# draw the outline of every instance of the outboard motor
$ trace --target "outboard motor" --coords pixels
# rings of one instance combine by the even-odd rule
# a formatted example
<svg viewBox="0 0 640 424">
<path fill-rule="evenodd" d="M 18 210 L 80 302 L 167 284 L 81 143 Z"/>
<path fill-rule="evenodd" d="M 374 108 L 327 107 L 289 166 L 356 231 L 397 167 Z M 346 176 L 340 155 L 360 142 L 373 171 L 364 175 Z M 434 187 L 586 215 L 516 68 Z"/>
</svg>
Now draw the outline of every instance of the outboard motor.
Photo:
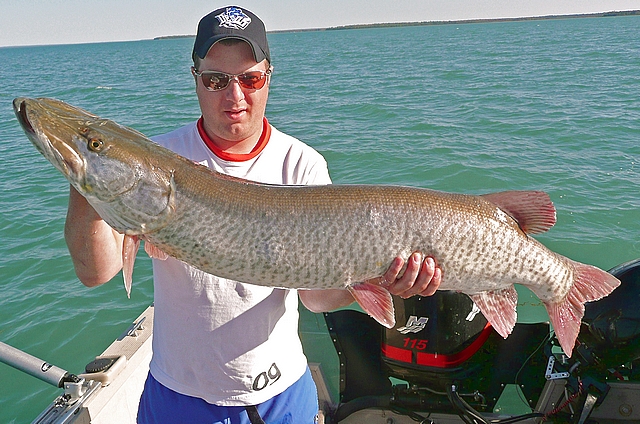
<svg viewBox="0 0 640 424">
<path fill-rule="evenodd" d="M 472 302 L 468 296 L 453 292 L 438 292 L 432 297 L 414 297 L 404 300 L 395 298 L 397 325 L 392 329 L 386 330 L 381 348 L 383 357 L 393 376 L 418 384 L 425 384 L 440 391 L 444 390 L 445 386 L 453 382 L 468 378 L 472 374 L 476 374 L 481 363 L 486 361 L 486 351 L 483 346 L 493 332 L 492 327 Z M 477 355 L 483 359 L 470 366 L 469 359 Z"/>
<path fill-rule="evenodd" d="M 449 402 L 438 400 L 438 404 L 446 405 L 444 409 L 451 409 L 451 402 L 462 396 L 478 411 L 492 411 L 506 385 L 527 382 L 522 388 L 527 398 L 534 406 L 544 382 L 544 358 L 531 356 L 532 352 L 542 349 L 549 335 L 549 324 L 517 324 L 512 333 L 506 340 L 497 334 L 468 296 L 455 292 L 440 291 L 429 297 L 413 297 L 406 300 L 395 298 L 397 326 L 385 331 L 381 345 L 382 357 L 390 376 L 409 382 L 406 396 L 415 395 L 422 389 L 422 401 L 424 405 L 426 393 L 432 398 L 437 394 L 450 398 Z"/>
<path fill-rule="evenodd" d="M 397 324 L 393 329 L 385 329 L 364 313 L 352 310 L 343 310 L 324 314 L 326 322 L 340 360 L 340 405 L 334 417 L 337 422 L 360 410 L 368 408 L 388 408 L 394 410 L 436 412 L 458 415 L 492 411 L 507 384 L 519 384 L 531 407 L 535 405 L 545 383 L 546 358 L 543 348 L 549 338 L 549 327 L 547 323 L 529 324 L 517 324 L 510 336 L 506 339 L 497 334 L 467 295 L 454 292 L 438 291 L 431 297 L 394 298 Z M 391 385 L 389 376 L 403 380 L 400 384 Z"/>
</svg>

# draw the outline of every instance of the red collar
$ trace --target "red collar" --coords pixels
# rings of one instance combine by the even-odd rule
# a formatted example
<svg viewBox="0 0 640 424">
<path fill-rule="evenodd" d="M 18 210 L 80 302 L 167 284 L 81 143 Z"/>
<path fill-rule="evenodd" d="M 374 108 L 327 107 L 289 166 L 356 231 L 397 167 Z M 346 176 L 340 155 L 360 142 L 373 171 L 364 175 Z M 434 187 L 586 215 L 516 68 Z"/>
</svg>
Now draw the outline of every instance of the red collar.
<svg viewBox="0 0 640 424">
<path fill-rule="evenodd" d="M 254 158 L 265 148 L 270 138 L 271 132 L 271 127 L 265 116 L 263 119 L 263 129 L 260 137 L 257 143 L 250 153 L 244 154 L 235 154 L 226 152 L 217 147 L 206 133 L 203 124 L 203 119 L 201 116 L 197 123 L 197 127 L 199 134 L 206 145 L 216 156 L 225 161 L 238 162 L 246 161 Z"/>
</svg>

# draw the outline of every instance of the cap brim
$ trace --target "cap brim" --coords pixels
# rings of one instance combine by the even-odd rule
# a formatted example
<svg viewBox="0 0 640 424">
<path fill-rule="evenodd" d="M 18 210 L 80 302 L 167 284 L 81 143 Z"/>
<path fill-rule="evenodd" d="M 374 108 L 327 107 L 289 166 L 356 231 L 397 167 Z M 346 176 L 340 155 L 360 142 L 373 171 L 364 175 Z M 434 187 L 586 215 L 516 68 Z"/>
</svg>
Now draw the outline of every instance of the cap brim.
<svg viewBox="0 0 640 424">
<path fill-rule="evenodd" d="M 236 35 L 229 35 L 225 34 L 211 37 L 201 44 L 197 50 L 194 50 L 194 55 L 196 55 L 203 60 L 213 45 L 219 41 L 226 39 L 238 39 L 247 42 L 251 46 L 255 60 L 259 63 L 266 59 L 268 60 L 265 54 L 259 46 L 250 39 L 248 38 Z M 195 56 L 193 58 L 195 61 Z"/>
</svg>

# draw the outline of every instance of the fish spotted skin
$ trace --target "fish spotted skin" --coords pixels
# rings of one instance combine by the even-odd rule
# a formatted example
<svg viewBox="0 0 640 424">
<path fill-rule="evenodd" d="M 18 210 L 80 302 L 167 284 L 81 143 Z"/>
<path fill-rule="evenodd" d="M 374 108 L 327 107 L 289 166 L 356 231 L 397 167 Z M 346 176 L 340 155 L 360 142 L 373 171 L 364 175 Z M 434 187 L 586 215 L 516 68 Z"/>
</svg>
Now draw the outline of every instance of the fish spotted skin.
<svg viewBox="0 0 640 424">
<path fill-rule="evenodd" d="M 396 256 L 407 259 L 415 250 L 434 258 L 444 273 L 440 289 L 468 293 L 495 329 L 506 338 L 515 324 L 517 296 L 513 284 L 523 284 L 544 302 L 563 350 L 570 355 L 579 330 L 585 302 L 603 298 L 619 285 L 619 280 L 600 269 L 573 261 L 553 252 L 531 237 L 555 224 L 555 209 L 546 193 L 531 191 L 510 191 L 479 196 L 449 193 L 413 187 L 362 185 L 284 186 L 261 184 L 219 174 L 155 144 L 140 133 L 57 100 L 19 98 L 13 101 L 17 118 L 36 148 L 56 167 L 114 229 L 125 234 L 124 261 L 125 284 L 130 289 L 132 266 L 139 239 L 144 239 L 147 250 L 155 258 L 163 252 L 216 276 L 259 285 L 304 289 L 348 288 L 365 311 L 389 328 L 395 324 L 390 294 L 380 286 L 362 282 L 382 275 Z"/>
</svg>

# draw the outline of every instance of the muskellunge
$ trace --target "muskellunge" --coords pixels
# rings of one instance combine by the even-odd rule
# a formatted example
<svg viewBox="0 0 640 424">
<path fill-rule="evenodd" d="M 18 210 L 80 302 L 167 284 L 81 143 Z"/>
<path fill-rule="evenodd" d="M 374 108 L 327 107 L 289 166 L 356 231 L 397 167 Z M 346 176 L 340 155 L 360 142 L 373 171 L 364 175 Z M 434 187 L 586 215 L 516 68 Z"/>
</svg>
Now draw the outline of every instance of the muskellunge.
<svg viewBox="0 0 640 424">
<path fill-rule="evenodd" d="M 123 250 L 125 285 L 129 291 L 133 262 L 141 238 L 151 256 L 160 257 L 163 252 L 217 276 L 253 284 L 301 289 L 343 288 L 350 290 L 363 309 L 388 328 L 395 324 L 391 295 L 381 286 L 362 282 L 381 275 L 398 254 L 406 259 L 414 250 L 434 257 L 443 272 L 441 290 L 453 290 L 468 294 L 499 334 L 506 338 L 516 323 L 517 283 L 526 286 L 543 301 L 563 350 L 570 355 L 574 346 L 586 302 L 606 296 L 620 284 L 616 278 L 595 267 L 578 263 L 551 251 L 529 235 L 548 230 L 556 221 L 555 207 L 544 192 L 518 191 L 495 193 L 480 196 L 447 193 L 412 187 L 370 185 L 284 186 L 260 184 L 225 176 L 188 160 L 156 144 L 138 132 L 57 100 L 18 98 L 14 100 L 15 115 L 33 144 L 89 202 L 109 225 L 126 236 Z"/>
</svg>

